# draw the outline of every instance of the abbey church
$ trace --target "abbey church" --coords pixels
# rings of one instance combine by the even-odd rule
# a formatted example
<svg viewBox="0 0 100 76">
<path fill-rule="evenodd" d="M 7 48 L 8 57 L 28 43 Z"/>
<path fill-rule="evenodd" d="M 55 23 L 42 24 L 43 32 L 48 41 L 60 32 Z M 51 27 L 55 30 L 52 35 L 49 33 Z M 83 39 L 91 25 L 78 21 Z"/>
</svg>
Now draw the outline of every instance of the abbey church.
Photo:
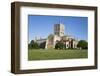
<svg viewBox="0 0 100 76">
<path fill-rule="evenodd" d="M 51 48 L 55 48 L 55 46 L 58 41 L 62 41 L 66 46 L 66 48 L 72 48 L 70 49 L 75 48 L 77 48 L 78 40 L 73 37 L 69 36 L 70 35 L 65 35 L 65 26 L 61 23 L 57 24 L 54 24 L 54 34 L 49 35 L 46 39 L 36 39 L 35 42 L 37 42 L 40 46 L 41 44 L 43 48 L 44 47 L 46 49 Z"/>
</svg>

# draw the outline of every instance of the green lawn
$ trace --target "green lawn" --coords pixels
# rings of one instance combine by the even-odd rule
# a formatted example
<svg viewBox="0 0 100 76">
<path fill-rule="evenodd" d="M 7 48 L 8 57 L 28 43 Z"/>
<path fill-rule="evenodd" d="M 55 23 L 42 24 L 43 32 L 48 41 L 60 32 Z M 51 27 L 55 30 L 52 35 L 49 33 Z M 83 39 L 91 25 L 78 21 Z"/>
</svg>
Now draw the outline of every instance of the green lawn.
<svg viewBox="0 0 100 76">
<path fill-rule="evenodd" d="M 48 49 L 29 49 L 28 52 L 28 60 L 44 60 L 57 59 L 72 59 L 83 58 L 87 58 L 88 56 L 88 51 L 86 50 L 62 50 Z"/>
</svg>

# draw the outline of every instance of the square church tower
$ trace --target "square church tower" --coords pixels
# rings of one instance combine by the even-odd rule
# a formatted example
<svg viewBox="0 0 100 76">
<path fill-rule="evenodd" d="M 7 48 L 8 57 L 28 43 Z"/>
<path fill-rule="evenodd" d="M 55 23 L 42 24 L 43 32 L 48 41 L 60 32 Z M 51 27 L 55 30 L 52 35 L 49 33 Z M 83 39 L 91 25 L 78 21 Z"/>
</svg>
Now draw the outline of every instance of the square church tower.
<svg viewBox="0 0 100 76">
<path fill-rule="evenodd" d="M 54 27 L 54 35 L 60 36 L 64 36 L 64 32 L 65 28 L 63 24 L 59 23 L 60 24 L 55 24 Z"/>
</svg>

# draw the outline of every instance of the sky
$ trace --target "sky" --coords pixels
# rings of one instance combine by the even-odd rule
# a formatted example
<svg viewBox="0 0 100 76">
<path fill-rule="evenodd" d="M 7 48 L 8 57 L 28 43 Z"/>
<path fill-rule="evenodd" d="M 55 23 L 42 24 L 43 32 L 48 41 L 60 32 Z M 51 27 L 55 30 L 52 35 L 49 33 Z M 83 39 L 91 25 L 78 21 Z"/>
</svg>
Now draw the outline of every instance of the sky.
<svg viewBox="0 0 100 76">
<path fill-rule="evenodd" d="M 28 15 L 28 32 L 29 38 L 28 36 L 29 41 L 30 41 L 36 38 L 46 38 L 49 36 L 47 35 L 54 34 L 54 24 L 60 23 L 64 24 L 65 28 L 65 35 L 70 35 L 78 39 L 79 40 L 86 40 L 87 42 L 88 38 L 88 17 L 84 17 L 72 16 L 57 16 L 43 15 Z"/>
</svg>

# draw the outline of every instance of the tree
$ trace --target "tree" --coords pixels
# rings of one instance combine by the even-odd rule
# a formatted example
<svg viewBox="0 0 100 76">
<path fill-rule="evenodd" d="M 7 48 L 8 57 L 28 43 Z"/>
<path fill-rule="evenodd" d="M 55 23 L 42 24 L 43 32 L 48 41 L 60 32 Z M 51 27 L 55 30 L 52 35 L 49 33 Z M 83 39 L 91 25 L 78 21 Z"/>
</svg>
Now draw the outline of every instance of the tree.
<svg viewBox="0 0 100 76">
<path fill-rule="evenodd" d="M 59 41 L 58 41 L 55 46 L 55 49 L 66 49 L 65 44 L 63 42 Z"/>
<path fill-rule="evenodd" d="M 88 42 L 84 40 L 80 40 L 78 43 L 77 47 L 83 49 L 88 49 Z"/>
<path fill-rule="evenodd" d="M 30 44 L 28 44 L 28 47 L 31 49 L 38 49 L 39 47 L 38 43 L 34 42 L 34 40 L 31 40 Z"/>
</svg>

